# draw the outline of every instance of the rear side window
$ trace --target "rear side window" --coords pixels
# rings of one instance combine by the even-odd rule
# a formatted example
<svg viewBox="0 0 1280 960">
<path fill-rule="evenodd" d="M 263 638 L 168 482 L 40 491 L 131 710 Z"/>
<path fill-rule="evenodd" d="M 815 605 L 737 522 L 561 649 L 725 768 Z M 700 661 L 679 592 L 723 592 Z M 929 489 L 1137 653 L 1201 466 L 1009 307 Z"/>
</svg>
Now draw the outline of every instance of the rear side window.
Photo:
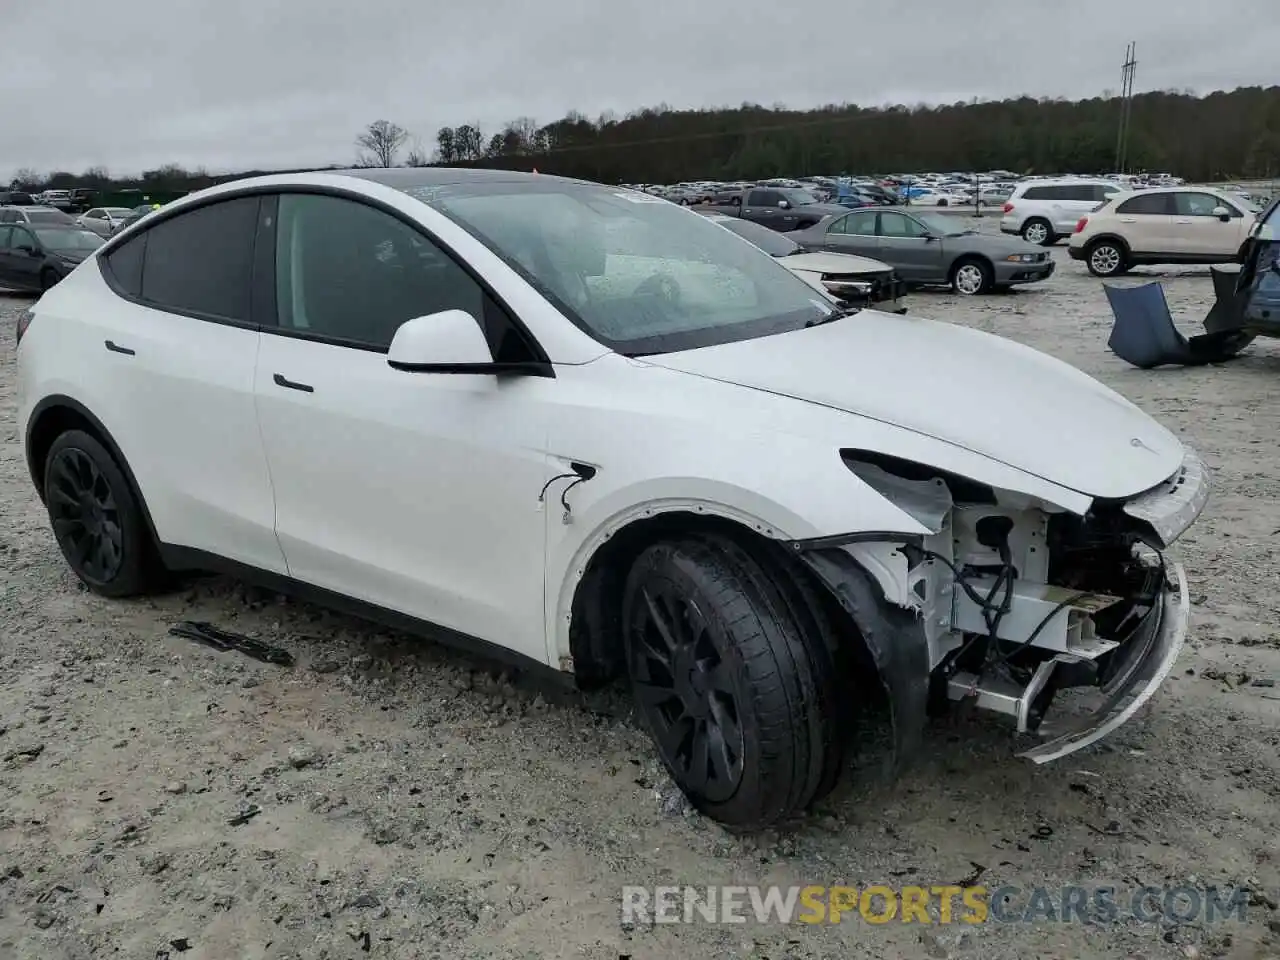
<svg viewBox="0 0 1280 960">
<path fill-rule="evenodd" d="M 1170 193 L 1144 193 L 1130 198 L 1118 206 L 1116 213 L 1124 215 L 1171 215 L 1173 211 Z"/>
<path fill-rule="evenodd" d="M 130 297 L 141 298 L 142 282 L 142 273 L 147 237 L 147 233 L 132 238 L 114 249 L 102 259 L 116 284 Z"/>
<path fill-rule="evenodd" d="M 180 313 L 246 322 L 250 321 L 250 296 L 253 268 L 253 253 L 259 197 L 244 197 L 203 206 L 158 223 L 147 231 L 141 278 L 141 299 L 158 308 Z"/>
</svg>

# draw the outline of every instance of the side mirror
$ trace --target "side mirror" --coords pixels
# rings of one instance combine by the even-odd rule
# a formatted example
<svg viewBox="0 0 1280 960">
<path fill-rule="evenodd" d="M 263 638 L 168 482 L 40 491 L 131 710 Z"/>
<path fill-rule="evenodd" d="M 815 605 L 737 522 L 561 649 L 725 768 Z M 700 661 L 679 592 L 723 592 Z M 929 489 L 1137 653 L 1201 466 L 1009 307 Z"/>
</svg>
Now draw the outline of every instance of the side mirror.
<svg viewBox="0 0 1280 960">
<path fill-rule="evenodd" d="M 414 318 L 402 323 L 394 335 L 388 350 L 387 363 L 394 369 L 406 372 L 479 375 L 516 374 L 554 376 L 549 363 L 531 360 L 527 362 L 495 362 L 486 338 L 477 320 L 467 311 L 451 309 Z"/>
<path fill-rule="evenodd" d="M 1212 211 L 1213 215 L 1219 219 L 1225 222 L 1230 219 L 1230 211 L 1224 206 L 1217 206 Z"/>
<path fill-rule="evenodd" d="M 791 205 L 789 201 L 784 199 L 777 202 L 779 203 L 776 205 L 781 209 L 789 209 Z"/>
<path fill-rule="evenodd" d="M 414 372 L 469 373 L 490 371 L 475 369 L 491 367 L 494 359 L 477 320 L 466 311 L 453 309 L 417 317 L 404 322 L 395 332 L 388 351 L 388 364 L 395 369 Z"/>
<path fill-rule="evenodd" d="M 940 238 L 936 235 L 931 233 L 927 233 L 922 235 L 922 239 L 928 242 L 936 241 Z"/>
<path fill-rule="evenodd" d="M 36 248 L 30 245 L 25 244 L 15 247 L 18 251 L 30 256 L 35 256 L 39 254 Z"/>
</svg>

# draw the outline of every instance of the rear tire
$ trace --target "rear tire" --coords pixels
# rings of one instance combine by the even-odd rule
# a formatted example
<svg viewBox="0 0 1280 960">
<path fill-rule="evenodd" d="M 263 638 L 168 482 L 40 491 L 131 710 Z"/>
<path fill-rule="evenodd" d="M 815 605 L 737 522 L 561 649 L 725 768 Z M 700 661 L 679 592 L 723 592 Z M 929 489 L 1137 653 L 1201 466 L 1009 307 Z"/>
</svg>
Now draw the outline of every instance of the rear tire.
<svg viewBox="0 0 1280 960">
<path fill-rule="evenodd" d="M 1089 245 L 1086 251 L 1086 266 L 1092 275 L 1103 278 L 1118 276 L 1128 271 L 1127 254 L 1119 242 L 1109 240 L 1099 240 Z"/>
<path fill-rule="evenodd" d="M 656 544 L 642 552 L 627 577 L 623 605 L 626 656 L 637 712 L 653 737 L 663 764 L 697 809 L 731 828 L 757 830 L 797 813 L 833 789 L 843 771 L 847 727 L 841 724 L 832 654 L 821 635 L 826 628 L 821 602 L 780 564 L 753 553 L 725 537 L 707 535 Z"/>
<path fill-rule="evenodd" d="M 1043 246 L 1052 246 L 1058 239 L 1052 229 L 1052 225 L 1046 220 L 1042 218 L 1032 218 L 1025 223 L 1021 231 L 1022 238 L 1028 242 Z"/>
<path fill-rule="evenodd" d="M 163 584 L 164 577 L 141 506 L 122 470 L 102 443 L 86 432 L 72 429 L 59 435 L 51 444 L 45 461 L 44 484 L 45 500 L 57 543 L 71 569 L 91 591 L 107 597 L 121 597 L 151 592 Z"/>
</svg>

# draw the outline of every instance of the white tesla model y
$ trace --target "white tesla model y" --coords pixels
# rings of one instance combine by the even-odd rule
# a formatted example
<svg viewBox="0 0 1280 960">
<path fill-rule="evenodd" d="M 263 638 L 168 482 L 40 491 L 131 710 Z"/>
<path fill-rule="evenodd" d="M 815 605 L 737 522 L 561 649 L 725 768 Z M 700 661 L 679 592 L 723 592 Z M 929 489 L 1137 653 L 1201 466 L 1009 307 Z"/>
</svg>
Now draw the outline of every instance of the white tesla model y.
<svg viewBox="0 0 1280 960">
<path fill-rule="evenodd" d="M 700 810 L 734 827 L 758 828 L 811 805 L 841 778 L 856 730 L 848 710 L 870 683 L 885 690 L 898 748 L 908 754 L 931 710 L 962 700 L 1005 714 L 1014 729 L 1042 736 L 1025 755 L 1042 763 L 1084 746 L 1131 717 L 1167 675 L 1185 635 L 1188 606 L 1181 568 L 1164 551 L 1203 509 L 1209 484 L 1200 459 L 1133 405 L 1068 365 L 1012 342 L 951 324 L 841 307 L 765 254 L 696 214 L 639 192 L 540 175 L 444 169 L 397 169 L 276 175 L 224 184 L 179 200 L 112 238 L 19 321 L 20 420 L 30 472 L 67 561 L 89 588 L 109 597 L 145 592 L 173 570 L 216 569 L 554 669 L 586 686 L 625 676 L 663 762 Z M 1064 722 L 1050 706 L 1066 687 L 1098 702 Z"/>
</svg>

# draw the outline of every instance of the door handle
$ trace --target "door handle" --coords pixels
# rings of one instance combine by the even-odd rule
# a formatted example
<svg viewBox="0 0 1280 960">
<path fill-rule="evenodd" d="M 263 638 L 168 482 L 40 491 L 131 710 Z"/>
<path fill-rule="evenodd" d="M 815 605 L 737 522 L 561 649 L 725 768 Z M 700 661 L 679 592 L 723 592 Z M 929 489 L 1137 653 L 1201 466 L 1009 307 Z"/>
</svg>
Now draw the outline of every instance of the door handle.
<svg viewBox="0 0 1280 960">
<path fill-rule="evenodd" d="M 1136 218 L 1121 218 L 1121 222 L 1126 223 L 1135 223 L 1137 222 Z"/>
<path fill-rule="evenodd" d="M 273 377 L 274 383 L 279 386 L 308 393 L 314 392 L 314 387 L 308 384 L 292 381 L 277 372 Z"/>
<path fill-rule="evenodd" d="M 1192 224 L 1194 221 L 1190 218 L 1181 218 L 1175 220 L 1175 223 L 1182 224 Z"/>
<path fill-rule="evenodd" d="M 125 355 L 131 356 L 136 355 L 136 351 L 130 348 L 117 344 L 113 341 L 108 339 L 103 342 L 107 350 Z"/>
</svg>

